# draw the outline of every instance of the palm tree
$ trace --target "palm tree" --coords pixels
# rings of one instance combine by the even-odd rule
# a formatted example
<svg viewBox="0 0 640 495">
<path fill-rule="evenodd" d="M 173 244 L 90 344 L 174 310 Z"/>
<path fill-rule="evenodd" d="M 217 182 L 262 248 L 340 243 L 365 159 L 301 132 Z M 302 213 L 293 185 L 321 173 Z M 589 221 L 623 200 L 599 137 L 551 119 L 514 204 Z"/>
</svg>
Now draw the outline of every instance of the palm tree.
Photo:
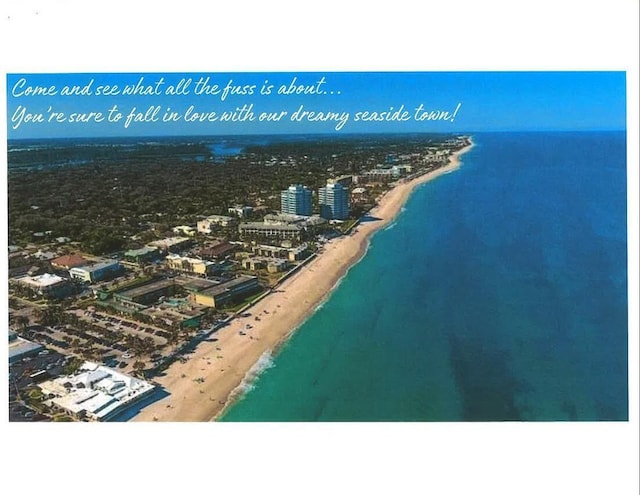
<svg viewBox="0 0 640 495">
<path fill-rule="evenodd" d="M 30 323 L 29 318 L 23 315 L 20 315 L 16 316 L 15 321 L 16 325 L 24 332 Z"/>
<path fill-rule="evenodd" d="M 142 361 L 137 360 L 139 361 L 135 361 L 133 365 L 133 369 L 135 370 L 135 374 L 140 377 L 144 377 L 144 371 L 146 367 L 145 363 Z"/>
</svg>

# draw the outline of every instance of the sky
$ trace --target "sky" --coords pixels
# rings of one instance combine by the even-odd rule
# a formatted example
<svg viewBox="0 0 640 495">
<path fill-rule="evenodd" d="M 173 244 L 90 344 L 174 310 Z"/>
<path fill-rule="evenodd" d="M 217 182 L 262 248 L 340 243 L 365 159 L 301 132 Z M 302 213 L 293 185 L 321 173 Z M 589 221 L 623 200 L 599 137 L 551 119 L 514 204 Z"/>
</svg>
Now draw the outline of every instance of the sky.
<svg viewBox="0 0 640 495">
<path fill-rule="evenodd" d="M 532 130 L 624 130 L 626 120 L 626 72 L 573 72 L 309 72 L 121 73 L 7 74 L 7 130 L 9 139 L 34 138 L 295 133 L 426 132 L 507 131 Z M 63 94 L 65 88 L 76 91 L 82 94 Z"/>
</svg>

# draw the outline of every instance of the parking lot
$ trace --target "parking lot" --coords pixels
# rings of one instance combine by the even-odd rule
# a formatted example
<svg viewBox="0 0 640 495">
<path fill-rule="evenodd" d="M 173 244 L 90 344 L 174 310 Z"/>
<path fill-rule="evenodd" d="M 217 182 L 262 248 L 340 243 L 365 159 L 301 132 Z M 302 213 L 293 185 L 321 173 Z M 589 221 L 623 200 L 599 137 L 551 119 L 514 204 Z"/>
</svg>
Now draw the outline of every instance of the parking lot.
<svg viewBox="0 0 640 495">
<path fill-rule="evenodd" d="M 9 365 L 9 421 L 38 421 L 49 420 L 49 418 L 28 407 L 25 403 L 29 393 L 36 388 L 36 383 L 62 375 L 64 367 L 68 358 L 59 353 L 49 349 L 45 349 L 36 355 L 19 359 Z"/>
</svg>

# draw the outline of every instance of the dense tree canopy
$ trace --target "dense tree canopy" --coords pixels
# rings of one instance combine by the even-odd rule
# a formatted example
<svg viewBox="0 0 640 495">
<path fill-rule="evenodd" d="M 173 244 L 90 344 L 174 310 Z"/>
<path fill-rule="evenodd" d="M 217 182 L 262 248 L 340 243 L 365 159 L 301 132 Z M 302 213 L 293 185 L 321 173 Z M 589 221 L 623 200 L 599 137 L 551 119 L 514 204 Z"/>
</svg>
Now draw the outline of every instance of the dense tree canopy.
<svg viewBox="0 0 640 495">
<path fill-rule="evenodd" d="M 158 226 L 154 231 L 160 232 L 171 226 L 184 223 L 193 224 L 198 215 L 226 214 L 228 208 L 237 204 L 263 206 L 268 210 L 278 210 L 280 206 L 280 191 L 293 183 L 301 183 L 315 191 L 326 183 L 327 178 L 344 174 L 360 173 L 386 161 L 391 153 L 410 153 L 422 150 L 435 141 L 433 136 L 417 135 L 413 136 L 380 136 L 286 140 L 269 144 L 248 146 L 238 155 L 219 157 L 202 141 L 176 142 L 175 138 L 153 143 L 131 143 L 126 146 L 91 145 L 56 141 L 56 145 L 27 147 L 9 153 L 8 193 L 9 233 L 10 243 L 34 241 L 34 232 L 50 232 L 49 237 L 65 236 L 80 242 L 83 249 L 100 254 L 134 246 L 131 237 Z"/>
</svg>

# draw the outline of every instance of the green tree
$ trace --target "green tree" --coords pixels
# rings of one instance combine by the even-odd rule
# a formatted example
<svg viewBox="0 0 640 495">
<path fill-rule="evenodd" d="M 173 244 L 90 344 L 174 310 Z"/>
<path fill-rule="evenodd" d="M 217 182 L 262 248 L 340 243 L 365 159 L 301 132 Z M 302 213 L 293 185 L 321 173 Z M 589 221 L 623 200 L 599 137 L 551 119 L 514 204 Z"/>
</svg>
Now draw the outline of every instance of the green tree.
<svg viewBox="0 0 640 495">
<path fill-rule="evenodd" d="M 144 377 L 144 371 L 146 367 L 146 364 L 142 361 L 138 360 L 134 362 L 133 367 L 134 370 L 136 375 L 140 377 Z"/>
</svg>

